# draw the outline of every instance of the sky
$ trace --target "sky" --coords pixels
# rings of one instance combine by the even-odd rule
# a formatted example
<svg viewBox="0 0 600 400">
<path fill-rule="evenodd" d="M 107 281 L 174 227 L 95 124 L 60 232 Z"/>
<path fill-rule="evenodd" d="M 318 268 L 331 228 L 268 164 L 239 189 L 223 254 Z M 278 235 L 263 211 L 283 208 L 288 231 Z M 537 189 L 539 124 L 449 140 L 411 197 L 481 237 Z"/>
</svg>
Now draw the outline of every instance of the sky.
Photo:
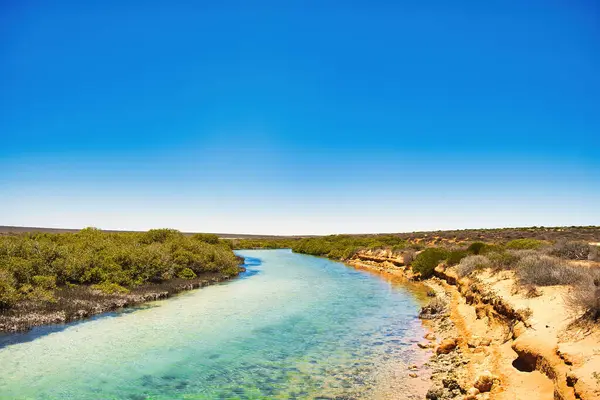
<svg viewBox="0 0 600 400">
<path fill-rule="evenodd" d="M 494 227 L 600 225 L 600 5 L 594 1 L 305 1 L 133 2 L 108 0 L 104 2 L 0 0 L 0 225 L 141 230 L 162 227 L 199 232 L 278 234 L 313 234 L 393 232 Z"/>
</svg>

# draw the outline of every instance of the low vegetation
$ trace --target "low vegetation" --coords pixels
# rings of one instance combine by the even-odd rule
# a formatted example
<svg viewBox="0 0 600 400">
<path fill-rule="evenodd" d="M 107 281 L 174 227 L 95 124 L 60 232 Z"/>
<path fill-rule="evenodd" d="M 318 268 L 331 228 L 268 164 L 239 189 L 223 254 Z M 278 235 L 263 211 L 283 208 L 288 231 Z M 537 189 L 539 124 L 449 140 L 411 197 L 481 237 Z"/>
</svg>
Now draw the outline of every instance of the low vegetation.
<svg viewBox="0 0 600 400">
<path fill-rule="evenodd" d="M 568 259 L 579 260 L 594 259 L 594 254 L 590 259 L 591 247 L 586 242 L 576 241 L 569 241 L 561 240 L 555 244 L 552 248 L 550 252 L 553 255 L 563 258 Z"/>
<path fill-rule="evenodd" d="M 582 268 L 574 267 L 567 264 L 564 260 L 554 257 L 541 254 L 529 254 L 519 259 L 515 267 L 516 273 L 519 280 L 522 284 L 530 284 L 540 286 L 565 285 L 577 283 L 582 277 Z"/>
<path fill-rule="evenodd" d="M 198 274 L 211 273 L 221 273 L 227 275 L 237 275 L 239 263 L 227 242 L 221 241 L 216 235 L 202 234 L 186 236 L 176 230 L 166 229 L 156 229 L 141 233 L 110 233 L 92 228 L 86 228 L 77 233 L 52 234 L 48 233 L 28 233 L 0 236 L 0 309 L 9 309 L 19 301 L 54 302 L 57 288 L 85 285 L 107 294 L 124 293 L 140 285 L 167 281 L 173 278 L 194 279 Z"/>
<path fill-rule="evenodd" d="M 394 235 L 366 235 L 362 236 L 350 235 L 332 235 L 322 237 L 306 238 L 298 240 L 292 243 L 291 248 L 295 252 L 319 256 L 325 256 L 329 258 L 342 260 L 350 258 L 357 251 L 361 249 L 378 249 L 389 248 L 395 251 L 399 251 L 404 248 L 408 247 L 407 242 Z"/>
<path fill-rule="evenodd" d="M 600 247 L 589 243 L 600 241 L 600 227 L 549 228 L 534 227 L 486 230 L 474 230 L 378 235 L 337 235 L 296 239 L 240 240 L 231 242 L 232 248 L 290 248 L 295 252 L 343 260 L 351 259 L 359 250 L 386 250 L 402 256 L 405 264 L 410 266 L 417 277 L 425 279 L 433 275 L 439 263 L 454 267 L 461 278 L 467 276 L 475 271 L 488 268 L 493 271 L 513 270 L 518 282 L 522 287 L 537 291 L 536 287 L 554 285 L 571 285 L 572 291 L 569 302 L 574 309 L 585 310 L 587 316 L 600 318 L 600 268 L 587 268 L 572 264 L 578 260 L 600 261 Z"/>
<path fill-rule="evenodd" d="M 424 279 L 432 276 L 436 267 L 437 267 L 440 262 L 448 258 L 449 254 L 447 250 L 440 248 L 428 248 L 418 254 L 412 264 L 412 270 L 420 275 L 420 277 Z"/>
<path fill-rule="evenodd" d="M 460 277 L 468 276 L 474 271 L 487 268 L 491 266 L 491 262 L 489 258 L 482 255 L 477 254 L 475 255 L 470 255 L 462 259 L 456 268 L 457 272 Z"/>
<path fill-rule="evenodd" d="M 507 249 L 524 250 L 528 249 L 533 250 L 538 249 L 548 244 L 548 242 L 540 240 L 528 238 L 522 239 L 517 239 L 509 241 L 505 246 Z"/>
<path fill-rule="evenodd" d="M 569 294 L 567 298 L 567 303 L 574 312 L 582 310 L 585 312 L 585 316 L 596 321 L 600 319 L 600 269 L 587 269 L 584 277 L 581 281 L 574 285 L 573 289 Z"/>
<path fill-rule="evenodd" d="M 283 238 L 281 239 L 228 239 L 223 242 L 227 242 L 231 248 L 236 249 L 276 249 L 291 248 L 294 242 L 299 239 L 291 239 Z"/>
</svg>

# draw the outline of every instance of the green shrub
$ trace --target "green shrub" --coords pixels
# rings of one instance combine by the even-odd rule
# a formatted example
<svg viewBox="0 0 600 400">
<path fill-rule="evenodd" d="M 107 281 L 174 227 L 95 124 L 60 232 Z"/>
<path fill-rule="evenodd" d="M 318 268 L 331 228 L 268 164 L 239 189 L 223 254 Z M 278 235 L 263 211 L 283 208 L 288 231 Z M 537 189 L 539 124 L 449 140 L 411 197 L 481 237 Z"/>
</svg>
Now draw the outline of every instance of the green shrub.
<svg viewBox="0 0 600 400">
<path fill-rule="evenodd" d="M 493 251 L 495 252 L 486 253 L 486 257 L 489 259 L 492 268 L 499 269 L 509 269 L 515 266 L 520 258 L 518 252 L 510 251 Z"/>
<path fill-rule="evenodd" d="M 13 275 L 8 271 L 0 269 L 0 309 L 4 309 L 9 308 L 16 303 L 19 299 L 19 294 L 15 286 L 16 281 Z"/>
<path fill-rule="evenodd" d="M 184 268 L 184 269 L 180 271 L 177 275 L 179 278 L 186 279 L 193 279 L 197 277 L 197 275 L 189 268 Z"/>
<path fill-rule="evenodd" d="M 416 257 L 412 264 L 412 268 L 413 272 L 420 274 L 421 278 L 425 279 L 430 277 L 433 275 L 435 267 L 440 263 L 440 261 L 444 260 L 448 257 L 448 253 L 445 249 L 437 248 L 428 248 L 416 256 Z"/>
<path fill-rule="evenodd" d="M 473 242 L 467 249 L 467 251 L 475 255 L 480 254 L 481 250 L 486 246 L 486 244 L 482 242 Z"/>
<path fill-rule="evenodd" d="M 219 242 L 215 244 L 207 243 L 215 241 L 213 236 L 190 237 L 169 229 L 150 230 L 144 233 L 129 232 L 109 233 L 93 228 L 86 228 L 75 234 L 28 234 L 0 236 L 0 268 L 3 272 L 0 278 L 0 308 L 11 307 L 18 300 L 52 301 L 55 288 L 67 285 L 92 284 L 99 290 L 114 291 L 150 282 L 159 282 L 176 277 L 176 272 L 188 268 L 195 274 L 218 272 L 233 276 L 239 272 L 238 261 L 228 245 Z"/>
<path fill-rule="evenodd" d="M 192 235 L 192 239 L 211 244 L 217 244 L 219 243 L 219 239 L 218 235 L 214 234 L 200 233 Z"/>
<path fill-rule="evenodd" d="M 157 242 L 159 243 L 163 243 L 171 239 L 179 238 L 183 235 L 178 231 L 173 229 L 169 229 L 163 228 L 165 229 L 152 229 L 143 234 L 143 242 L 148 244 Z"/>
<path fill-rule="evenodd" d="M 453 251 L 450 251 L 447 260 L 446 258 L 446 262 L 449 266 L 453 266 L 456 265 L 460 263 L 462 259 L 468 255 L 468 252 L 464 250 L 452 250 Z"/>
<path fill-rule="evenodd" d="M 548 243 L 540 240 L 532 239 L 516 239 L 506 243 L 505 247 L 509 249 L 524 250 L 530 249 L 533 250 L 538 249 L 546 245 Z"/>
<path fill-rule="evenodd" d="M 92 285 L 92 288 L 100 291 L 106 294 L 127 293 L 129 292 L 129 290 L 115 283 L 107 282 L 103 282 L 99 284 Z"/>
<path fill-rule="evenodd" d="M 34 287 L 26 294 L 26 299 L 32 301 L 48 303 L 56 303 L 56 299 L 53 291 L 51 290 L 45 289 L 41 287 Z"/>
<path fill-rule="evenodd" d="M 501 252 L 506 250 L 504 246 L 497 244 L 490 243 L 486 243 L 480 250 L 479 254 L 486 255 L 493 252 Z"/>
<path fill-rule="evenodd" d="M 419 243 L 412 243 L 408 246 L 412 249 L 416 251 L 419 251 L 425 249 L 425 246 L 423 244 Z"/>
<path fill-rule="evenodd" d="M 398 244 L 391 247 L 391 251 L 394 253 L 396 253 L 404 251 L 406 248 L 406 244 L 404 243 L 400 244 Z"/>
<path fill-rule="evenodd" d="M 32 278 L 32 280 L 33 284 L 43 289 L 47 289 L 51 290 L 56 288 L 56 277 L 54 276 L 43 276 L 37 275 Z"/>
</svg>

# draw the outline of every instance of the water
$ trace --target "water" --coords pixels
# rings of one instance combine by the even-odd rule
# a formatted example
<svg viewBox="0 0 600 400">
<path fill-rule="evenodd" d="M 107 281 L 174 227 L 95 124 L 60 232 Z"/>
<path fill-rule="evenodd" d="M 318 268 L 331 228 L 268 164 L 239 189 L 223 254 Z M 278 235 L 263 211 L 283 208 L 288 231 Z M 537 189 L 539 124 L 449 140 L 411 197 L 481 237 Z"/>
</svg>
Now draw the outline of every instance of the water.
<svg viewBox="0 0 600 400">
<path fill-rule="evenodd" d="M 420 306 L 415 294 L 406 287 L 325 259 L 292 253 L 288 250 L 249 250 L 237 252 L 246 258 L 248 271 L 237 280 L 189 292 L 130 312 L 117 313 L 81 323 L 35 330 L 27 335 L 12 335 L 0 350 L 0 399 L 226 399 L 383 398 L 391 380 L 398 379 L 398 371 L 406 371 L 405 365 L 423 357 L 414 345 L 414 338 L 424 334 L 416 315 Z M 404 380 L 404 390 L 411 385 Z"/>
</svg>

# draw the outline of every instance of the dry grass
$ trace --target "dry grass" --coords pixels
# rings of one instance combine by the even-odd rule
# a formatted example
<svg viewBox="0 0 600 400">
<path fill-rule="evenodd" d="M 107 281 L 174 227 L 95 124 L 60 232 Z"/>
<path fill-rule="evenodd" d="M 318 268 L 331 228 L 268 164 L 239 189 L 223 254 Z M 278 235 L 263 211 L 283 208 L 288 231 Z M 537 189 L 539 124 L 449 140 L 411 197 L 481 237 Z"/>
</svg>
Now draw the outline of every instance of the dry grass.
<svg viewBox="0 0 600 400">
<path fill-rule="evenodd" d="M 414 260 L 416 255 L 416 251 L 412 249 L 406 249 L 402 254 L 404 265 L 410 265 Z"/>
<path fill-rule="evenodd" d="M 588 255 L 588 259 L 592 261 L 596 261 L 600 262 L 600 246 L 596 245 L 592 245 L 591 247 L 590 245 L 590 252 Z"/>
<path fill-rule="evenodd" d="M 584 275 L 581 268 L 568 265 L 565 261 L 558 258 L 542 254 L 528 254 L 521 258 L 516 265 L 516 272 L 520 283 L 526 285 L 528 284 L 540 286 L 565 285 L 574 284 L 580 281 Z"/>
<path fill-rule="evenodd" d="M 491 263 L 487 256 L 479 255 L 471 255 L 463 258 L 456 268 L 458 275 L 462 277 L 470 275 L 473 271 L 487 268 L 491 267 Z"/>
<path fill-rule="evenodd" d="M 562 258 L 576 260 L 587 260 L 590 252 L 590 246 L 587 242 L 579 241 L 569 241 L 561 240 L 556 243 L 553 247 L 550 253 L 555 256 Z"/>
<path fill-rule="evenodd" d="M 582 278 L 577 284 L 573 286 L 573 290 L 566 296 L 566 302 L 568 307 L 574 312 L 583 312 L 584 316 L 593 320 L 597 320 L 600 319 L 600 268 L 582 268 Z"/>
</svg>

